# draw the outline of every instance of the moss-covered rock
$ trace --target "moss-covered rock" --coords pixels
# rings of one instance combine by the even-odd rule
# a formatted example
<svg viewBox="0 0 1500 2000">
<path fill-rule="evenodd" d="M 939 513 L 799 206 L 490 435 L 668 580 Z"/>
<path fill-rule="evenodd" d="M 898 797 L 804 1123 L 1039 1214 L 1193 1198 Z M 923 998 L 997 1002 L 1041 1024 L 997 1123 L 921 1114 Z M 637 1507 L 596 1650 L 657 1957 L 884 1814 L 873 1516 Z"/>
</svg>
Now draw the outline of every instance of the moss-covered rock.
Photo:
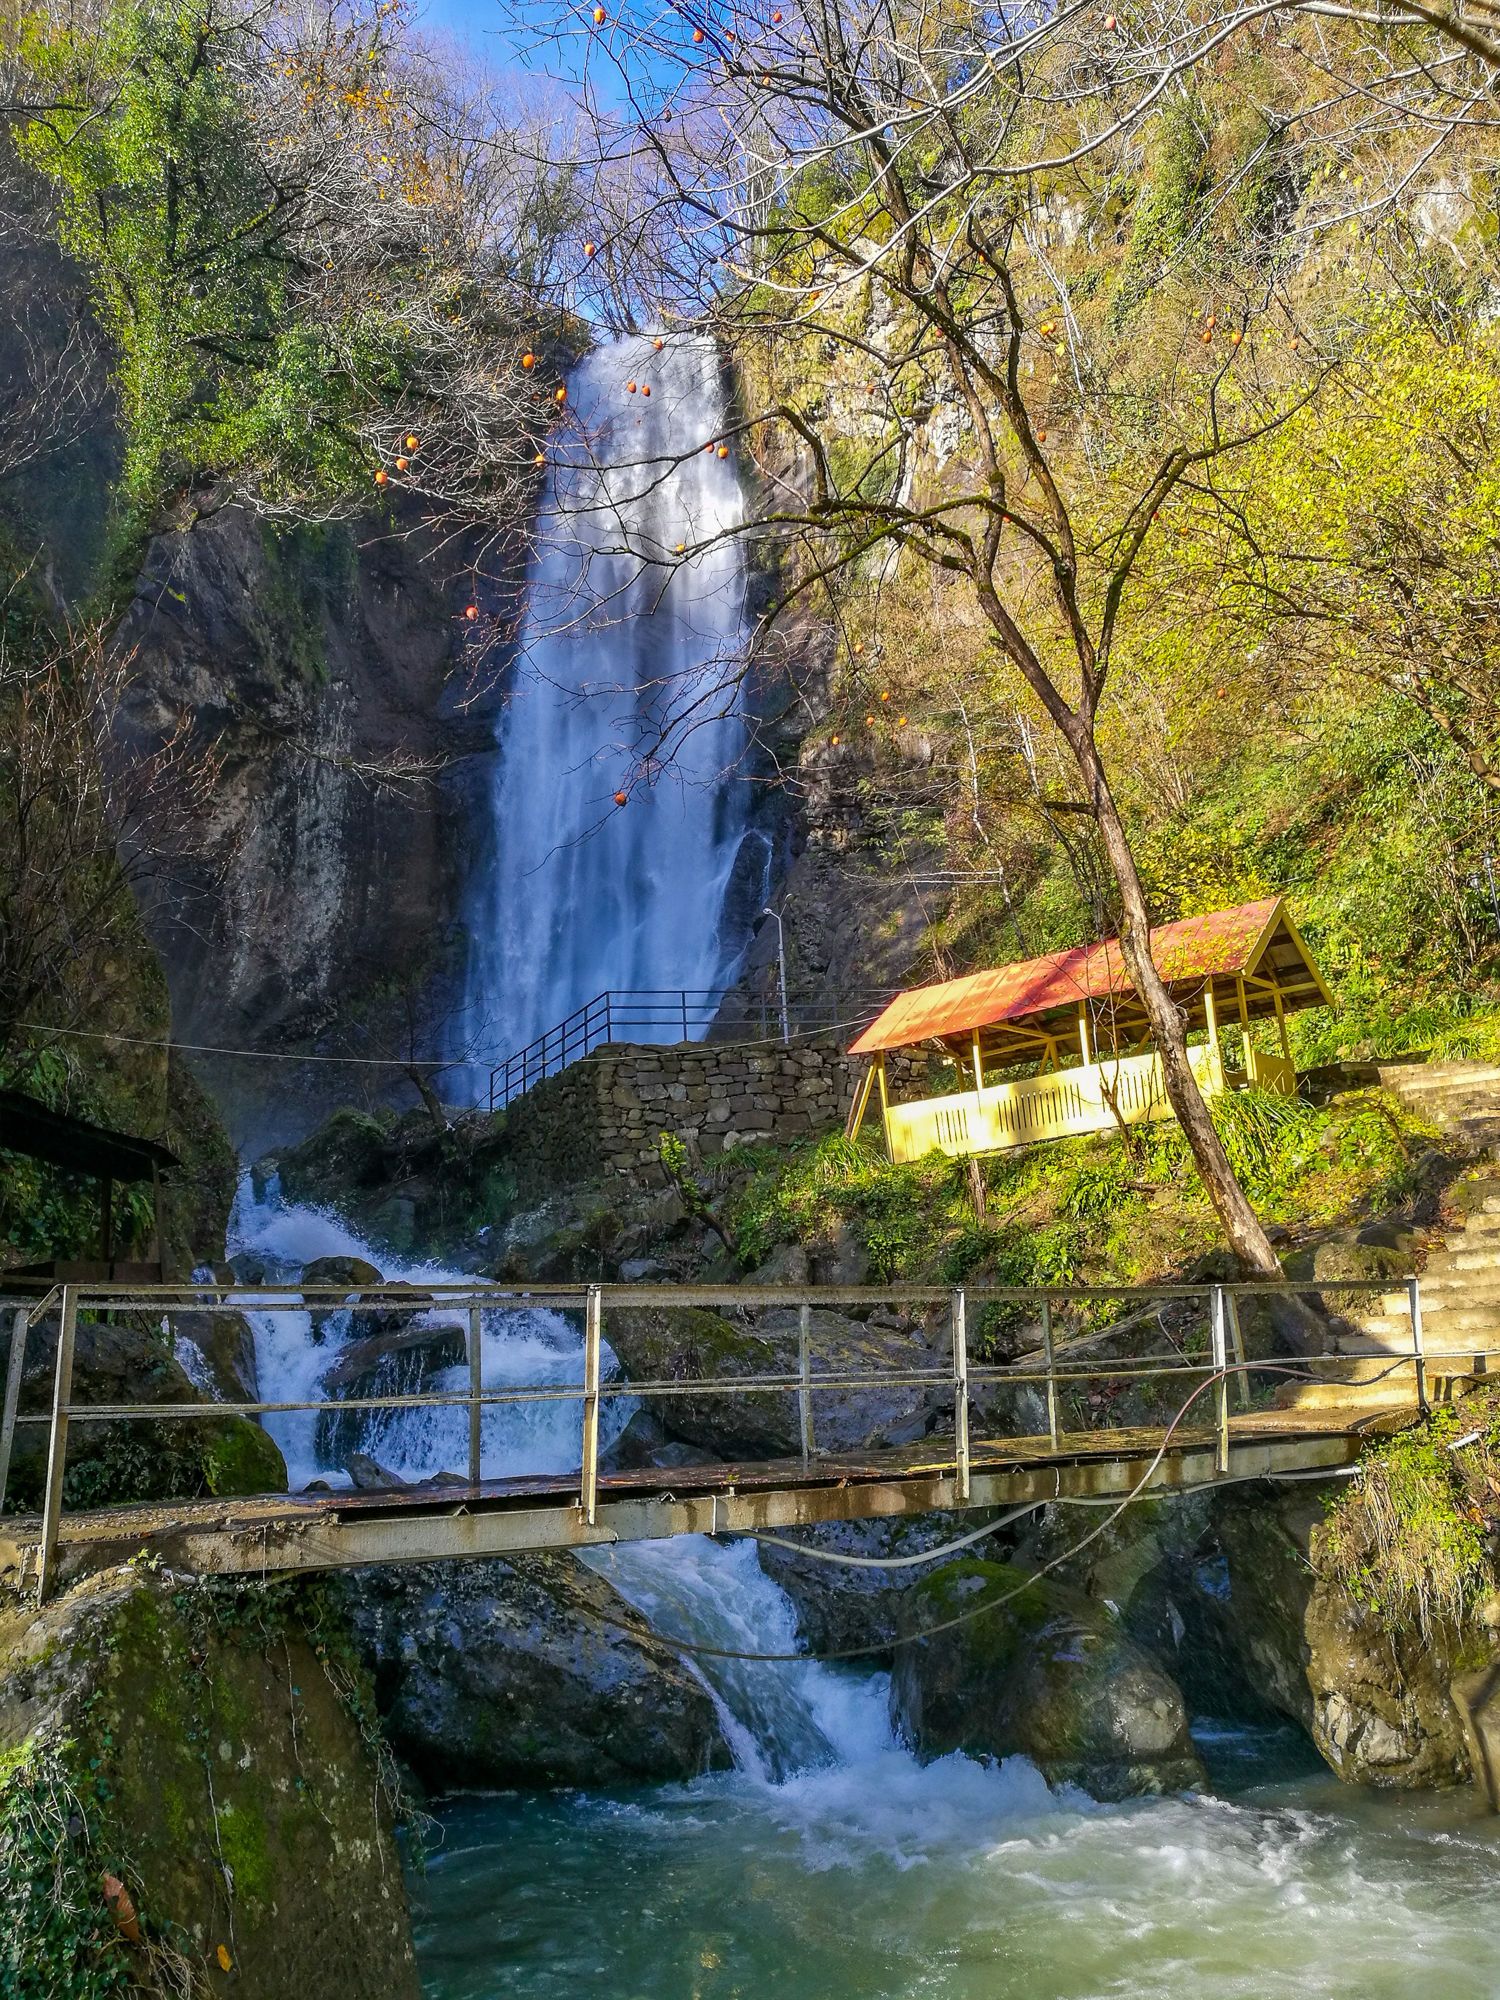
<svg viewBox="0 0 1500 2000">
<path fill-rule="evenodd" d="M 286 1490 L 287 1474 L 280 1450 L 261 1425 L 241 1416 L 214 1413 L 214 1401 L 190 1378 L 158 1323 L 142 1318 L 81 1319 L 77 1328 L 73 1380 L 73 1404 L 199 1404 L 205 1416 L 96 1422 L 77 1416 L 70 1423 L 64 1501 L 70 1508 L 210 1494 L 224 1497 Z M 40 1501 L 49 1436 L 45 1425 L 23 1425 L 17 1429 L 5 1500 L 9 1508 L 34 1506 Z M 23 1412 L 42 1414 L 50 1410 L 58 1331 L 55 1315 L 29 1329 L 21 1401 Z M 0 1325 L 0 1349 L 9 1344 L 10 1327 Z"/>
<path fill-rule="evenodd" d="M 1438 1619 L 1425 1629 L 1414 1614 L 1386 1615 L 1372 1595 L 1330 1569 L 1321 1572 L 1316 1556 L 1330 1501 L 1339 1498 L 1331 1486 L 1224 1496 L 1216 1508 L 1218 1536 L 1226 1557 L 1231 1626 L 1249 1672 L 1280 1711 L 1304 1725 L 1332 1770 L 1347 1781 L 1384 1788 L 1419 1789 L 1464 1783 L 1472 1773 L 1464 1721 L 1449 1692 L 1454 1678 L 1484 1663 L 1490 1649 L 1481 1631 L 1464 1623 Z"/>
<path fill-rule="evenodd" d="M 729 1315 L 689 1308 L 612 1307 L 606 1317 L 604 1333 L 630 1379 L 681 1383 L 681 1389 L 651 1402 L 656 1415 L 675 1436 L 725 1457 L 788 1456 L 801 1451 L 797 1394 L 790 1391 L 709 1392 L 693 1386 L 706 1380 L 797 1374 L 800 1315 L 795 1308 Z M 819 1450 L 835 1451 L 920 1436 L 940 1407 L 943 1391 L 922 1386 L 889 1386 L 879 1378 L 934 1367 L 932 1353 L 918 1335 L 895 1326 L 857 1321 L 823 1308 L 810 1314 L 815 1444 Z M 817 1377 L 832 1373 L 862 1375 L 870 1387 L 818 1389 Z"/>
<path fill-rule="evenodd" d="M 916 1630 L 957 1622 L 898 1648 L 891 1690 L 892 1723 L 919 1754 L 932 1759 L 958 1749 L 975 1756 L 1027 1755 L 1050 1781 L 1074 1783 L 1103 1799 L 1173 1791 L 1203 1783 L 1204 1770 L 1190 1739 L 1184 1701 L 1175 1683 L 1098 1605 L 1071 1589 L 1004 1563 L 964 1560 L 944 1566 L 912 1592 L 912 1621 Z"/>
<path fill-rule="evenodd" d="M 920 1565 L 898 1570 L 847 1566 L 783 1545 L 792 1538 L 810 1550 L 881 1561 L 918 1555 L 980 1525 L 980 1514 L 930 1513 L 864 1521 L 832 1522 L 795 1531 L 795 1535 L 757 1542 L 759 1565 L 788 1596 L 795 1607 L 799 1636 L 814 1653 L 859 1648 L 873 1649 L 873 1657 L 893 1659 L 896 1640 L 912 1622 L 907 1596 L 922 1573 Z"/>
<path fill-rule="evenodd" d="M 715 1707 L 703 1683 L 608 1583 L 571 1555 L 355 1572 L 345 1587 L 353 1629 L 375 1683 L 386 1734 L 419 1778 L 437 1791 L 506 1786 L 598 1785 L 679 1780 L 731 1762 Z"/>
<path fill-rule="evenodd" d="M 247 2000 L 306 2000 L 311 1968 L 320 1967 L 348 2000 L 417 2000 L 417 1984 L 388 1789 L 383 1783 L 367 1688 L 323 1594 L 305 1590 L 179 1586 L 128 1567 L 91 1577 L 41 1611 L 13 1608 L 0 1615 L 0 1990 L 18 2000 L 88 2000 L 112 1992 L 243 1994 Z M 106 1874 L 124 1883 L 141 1939 L 131 1942 L 120 1899 L 106 1901 Z"/>
</svg>

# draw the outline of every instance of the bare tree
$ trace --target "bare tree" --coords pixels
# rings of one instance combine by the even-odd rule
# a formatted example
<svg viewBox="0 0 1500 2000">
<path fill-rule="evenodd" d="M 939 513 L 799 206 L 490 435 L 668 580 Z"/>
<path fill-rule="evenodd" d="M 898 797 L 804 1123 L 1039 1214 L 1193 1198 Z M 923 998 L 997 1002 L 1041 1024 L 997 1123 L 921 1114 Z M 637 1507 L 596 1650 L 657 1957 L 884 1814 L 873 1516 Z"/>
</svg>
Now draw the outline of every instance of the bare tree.
<svg viewBox="0 0 1500 2000">
<path fill-rule="evenodd" d="M 97 624 L 32 630 L 29 644 L 15 636 L 16 619 L 0 618 L 0 845 L 7 859 L 0 873 L 0 1051 L 13 1047 L 37 1021 L 60 1028 L 87 1016 L 94 982 L 113 955 L 130 953 L 139 943 L 133 898 L 191 859 L 201 867 L 197 829 L 214 792 L 218 766 L 193 740 L 191 717 L 167 717 L 139 753 L 121 757 L 116 742 L 117 719 L 130 687 L 131 659 L 113 652 Z"/>
<path fill-rule="evenodd" d="M 880 0 L 854 11 L 799 3 L 760 15 L 689 10 L 680 23 L 624 12 L 609 30 L 623 115 L 593 95 L 595 193 L 620 311 L 710 328 L 734 353 L 754 401 L 722 440 L 687 439 L 657 470 L 666 482 L 693 451 L 732 444 L 755 460 L 763 498 L 747 527 L 777 579 L 751 651 L 763 651 L 793 605 L 836 595 L 896 553 L 960 584 L 1004 662 L 1066 750 L 1077 796 L 1046 799 L 1047 811 L 1089 821 L 1109 868 L 1123 956 L 1160 1050 L 1168 1095 L 1230 1244 L 1248 1269 L 1278 1273 L 1276 1254 L 1231 1168 L 1190 1066 L 1183 1019 L 1151 957 L 1149 901 L 1100 742 L 1123 620 L 1142 551 L 1170 532 L 1185 532 L 1217 469 L 1270 435 L 1319 394 L 1343 352 L 1335 314 L 1310 327 L 1261 242 L 1222 270 L 1207 311 L 1163 252 L 1143 282 L 1172 296 L 1176 331 L 1139 368 L 1092 330 L 1049 244 L 1055 199 L 1038 170 L 1066 174 L 1088 158 L 1095 178 L 1068 187 L 1080 204 L 1099 203 L 1110 173 L 1142 168 L 1139 153 L 1111 158 L 1187 70 L 1274 10 L 1243 8 L 1179 30 L 1175 14 L 1130 27 L 1081 9 L 1001 23 L 979 6 L 931 10 Z M 922 438 L 943 412 L 957 442 L 936 478 Z M 1369 107 L 1389 54 L 1378 51 L 1357 86 L 1330 94 Z M 1322 103 L 1303 108 L 1325 147 L 1332 115 Z M 863 378 L 864 401 L 851 424 L 849 390 Z M 1422 87 L 1456 93 L 1449 74 Z"/>
</svg>

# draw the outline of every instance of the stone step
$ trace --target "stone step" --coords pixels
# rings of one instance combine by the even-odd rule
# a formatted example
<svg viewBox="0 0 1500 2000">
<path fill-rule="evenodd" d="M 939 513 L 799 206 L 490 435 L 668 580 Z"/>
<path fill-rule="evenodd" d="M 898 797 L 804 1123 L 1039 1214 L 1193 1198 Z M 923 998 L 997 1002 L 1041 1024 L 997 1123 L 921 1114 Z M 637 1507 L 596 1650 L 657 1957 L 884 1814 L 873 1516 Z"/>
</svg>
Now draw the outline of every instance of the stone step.
<svg viewBox="0 0 1500 2000">
<path fill-rule="evenodd" d="M 1334 1383 L 1298 1384 L 1279 1394 L 1276 1400 L 1276 1407 L 1290 1409 L 1335 1409 L 1345 1405 L 1354 1405 L 1361 1408 L 1395 1408 L 1417 1404 L 1417 1395 L 1414 1376 L 1396 1385 L 1385 1384 L 1350 1387 Z"/>
<path fill-rule="evenodd" d="M 1500 1311 L 1500 1272 L 1493 1276 L 1475 1273 L 1460 1274 L 1445 1278 L 1431 1278 L 1424 1273 L 1420 1293 L 1424 1316 L 1447 1310 L 1456 1305 L 1494 1305 Z M 1361 1306 L 1345 1305 L 1339 1308 L 1342 1317 L 1359 1322 L 1373 1313 L 1383 1317 L 1403 1318 L 1409 1315 L 1409 1295 L 1403 1290 L 1384 1293 L 1377 1301 Z"/>
<path fill-rule="evenodd" d="M 1500 1085 L 1500 1066 L 1479 1062 L 1453 1062 L 1393 1064 L 1377 1066 L 1382 1086 L 1394 1090 L 1434 1082 L 1461 1081 L 1476 1083 L 1486 1082 Z"/>
<path fill-rule="evenodd" d="M 1455 1243 L 1461 1244 L 1462 1238 L 1444 1239 L 1443 1247 L 1435 1248 L 1428 1256 L 1423 1276 L 1455 1275 L 1462 1272 L 1485 1272 L 1500 1269 L 1500 1254 L 1488 1247 L 1449 1247 Z"/>
<path fill-rule="evenodd" d="M 1469 1096 L 1478 1099 L 1500 1093 L 1500 1076 L 1443 1076 L 1429 1075 L 1415 1077 L 1406 1082 L 1386 1086 L 1394 1093 L 1405 1098 L 1456 1094 Z"/>
<path fill-rule="evenodd" d="M 1476 1311 L 1468 1313 L 1457 1312 L 1423 1317 L 1423 1349 L 1436 1353 L 1483 1352 L 1500 1355 L 1500 1312 Z M 1409 1352 L 1412 1344 L 1410 1323 L 1404 1316 L 1385 1318 L 1373 1315 L 1358 1323 L 1358 1333 L 1379 1348 L 1391 1352 Z M 1340 1351 L 1346 1348 L 1354 1336 L 1343 1336 L 1340 1341 Z"/>
</svg>

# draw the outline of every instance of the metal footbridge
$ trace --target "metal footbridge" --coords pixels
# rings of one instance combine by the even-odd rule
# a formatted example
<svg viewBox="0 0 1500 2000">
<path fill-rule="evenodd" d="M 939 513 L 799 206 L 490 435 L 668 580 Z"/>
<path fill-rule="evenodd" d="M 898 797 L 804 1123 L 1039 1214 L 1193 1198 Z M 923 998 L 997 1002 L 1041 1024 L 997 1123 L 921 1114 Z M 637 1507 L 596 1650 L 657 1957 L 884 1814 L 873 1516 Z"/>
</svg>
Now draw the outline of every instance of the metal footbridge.
<svg viewBox="0 0 1500 2000">
<path fill-rule="evenodd" d="M 46 1596 L 66 1576 L 143 1555 L 193 1573 L 255 1575 L 550 1551 L 689 1534 L 737 1534 L 944 1510 L 1006 1509 L 1064 1499 L 1118 1500 L 1252 1479 L 1339 1472 L 1356 1461 L 1371 1436 L 1407 1423 L 1429 1399 L 1418 1283 L 1412 1279 L 1410 1349 L 1338 1354 L 1336 1296 L 1391 1286 L 1322 1284 L 1316 1294 L 1268 1284 L 1031 1290 L 1003 1287 L 550 1286 L 196 1287 L 61 1286 L 37 1300 L 9 1300 L 10 1339 L 0 1420 L 0 1509 L 17 1437 L 30 1425 L 47 1434 L 42 1502 L 36 1513 L 0 1513 L 0 1583 Z M 284 1402 L 101 1403 L 73 1400 L 80 1331 L 112 1316 L 159 1324 L 163 1338 L 208 1313 L 379 1313 L 381 1324 L 462 1331 L 459 1385 Z M 225 1498 L 195 1496 L 83 1509 L 67 1506 L 69 1456 L 109 1427 L 243 1417 L 457 1411 L 467 1420 L 464 1461 L 417 1485 Z M 695 1405 L 751 1396 L 782 1414 L 798 1449 L 751 1458 L 611 1466 L 600 1413 L 619 1396 L 666 1413 L 689 1395 Z M 628 1380 L 611 1370 L 608 1329 L 612 1313 L 714 1311 L 751 1330 L 793 1309 L 795 1333 L 767 1345 L 766 1367 L 713 1375 L 687 1342 L 662 1380 Z M 482 1423 L 487 1410 L 541 1401 L 570 1403 L 578 1413 L 578 1467 L 566 1473 L 486 1476 Z M 578 1319 L 577 1380 L 521 1383 L 484 1379 L 484 1314 L 543 1308 Z M 828 1438 L 828 1405 L 899 1389 L 920 1397 L 928 1427 L 915 1442 L 851 1446 Z M 893 1310 L 929 1335 L 886 1344 L 889 1359 L 852 1364 L 829 1329 L 828 1308 L 850 1319 Z M 1266 1352 L 1267 1310 L 1331 1329 L 1326 1354 Z M 37 1351 L 47 1361 L 45 1408 L 27 1408 L 22 1383 L 37 1384 Z M 1248 1354 L 1242 1327 L 1262 1328 Z"/>
</svg>

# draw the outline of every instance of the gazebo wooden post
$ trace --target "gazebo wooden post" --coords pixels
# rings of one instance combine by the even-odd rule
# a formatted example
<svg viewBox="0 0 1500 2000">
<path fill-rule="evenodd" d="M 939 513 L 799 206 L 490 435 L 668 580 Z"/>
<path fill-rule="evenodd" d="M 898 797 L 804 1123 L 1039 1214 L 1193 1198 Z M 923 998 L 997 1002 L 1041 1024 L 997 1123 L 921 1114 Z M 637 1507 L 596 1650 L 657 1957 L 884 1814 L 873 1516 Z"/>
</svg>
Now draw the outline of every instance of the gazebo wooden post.
<svg viewBox="0 0 1500 2000">
<path fill-rule="evenodd" d="M 1222 1074 L 1222 1057 L 1220 1049 L 1218 1021 L 1212 976 L 1205 981 L 1204 992 L 1205 1020 L 1209 1046 L 1212 1051 L 1215 1064 Z"/>
<path fill-rule="evenodd" d="M 1272 992 L 1280 1044 L 1283 1056 L 1289 1064 L 1293 1062 L 1282 997 L 1279 984 L 1273 981 Z"/>
<path fill-rule="evenodd" d="M 972 1057 L 975 1088 L 976 1094 L 982 1092 L 984 1085 L 980 1037 L 977 1028 L 972 1037 Z"/>
<path fill-rule="evenodd" d="M 1254 1083 L 1255 1053 L 1250 1034 L 1250 1020 L 1244 975 L 1240 974 L 1236 976 L 1237 1007 L 1242 1034 L 1242 1056 L 1247 1082 Z"/>
<path fill-rule="evenodd" d="M 1080 1001 L 1078 1007 L 1079 1037 L 1083 1064 L 1090 1067 L 1095 1060 L 1092 1044 L 1087 1002 Z"/>
</svg>

